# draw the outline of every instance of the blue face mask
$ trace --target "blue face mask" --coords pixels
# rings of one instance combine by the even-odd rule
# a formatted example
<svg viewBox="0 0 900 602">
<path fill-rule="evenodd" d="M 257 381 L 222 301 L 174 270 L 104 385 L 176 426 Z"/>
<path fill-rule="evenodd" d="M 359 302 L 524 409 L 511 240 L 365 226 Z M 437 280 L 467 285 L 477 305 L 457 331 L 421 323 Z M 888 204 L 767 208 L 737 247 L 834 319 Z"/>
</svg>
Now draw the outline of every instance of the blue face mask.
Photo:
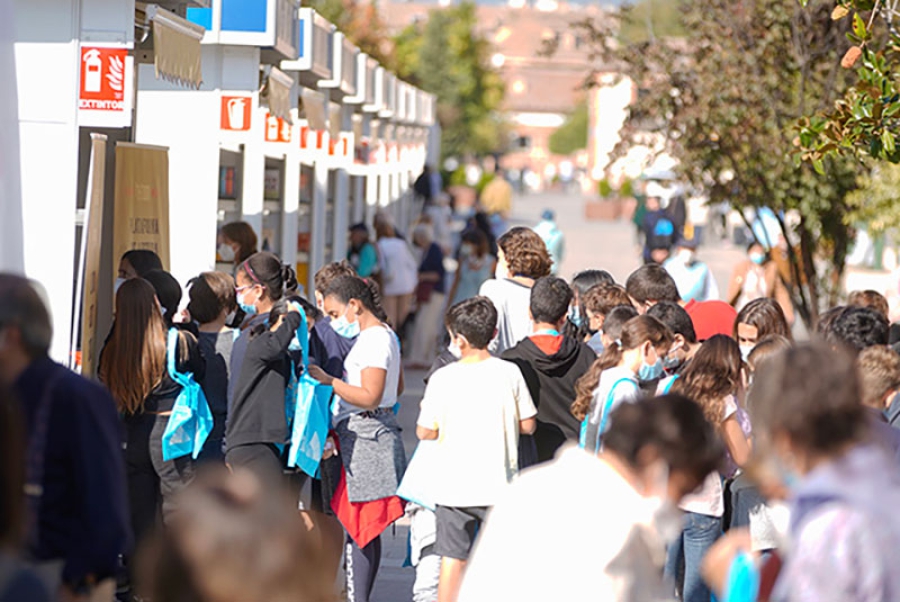
<svg viewBox="0 0 900 602">
<path fill-rule="evenodd" d="M 583 323 L 583 318 L 580 314 L 580 310 L 577 305 L 573 305 L 569 307 L 568 317 L 569 321 L 573 323 L 577 327 L 581 327 Z"/>
<path fill-rule="evenodd" d="M 243 312 L 248 316 L 252 316 L 257 314 L 257 309 L 255 305 L 247 304 L 245 301 L 244 293 L 243 292 L 237 295 L 237 301 L 238 305 Z"/>
<path fill-rule="evenodd" d="M 338 318 L 330 320 L 330 325 L 337 334 L 345 338 L 352 339 L 359 335 L 360 331 L 360 327 L 358 321 L 354 322 L 350 322 L 344 314 Z"/>
<path fill-rule="evenodd" d="M 672 371 L 676 369 L 681 366 L 683 362 L 679 359 L 675 357 L 668 356 L 663 360 L 663 366 L 664 370 L 668 371 Z"/>
<path fill-rule="evenodd" d="M 637 375 L 639 380 L 644 382 L 656 380 L 660 378 L 664 375 L 664 369 L 662 359 L 657 358 L 656 362 L 651 365 L 644 362 L 642 364 Z"/>
</svg>

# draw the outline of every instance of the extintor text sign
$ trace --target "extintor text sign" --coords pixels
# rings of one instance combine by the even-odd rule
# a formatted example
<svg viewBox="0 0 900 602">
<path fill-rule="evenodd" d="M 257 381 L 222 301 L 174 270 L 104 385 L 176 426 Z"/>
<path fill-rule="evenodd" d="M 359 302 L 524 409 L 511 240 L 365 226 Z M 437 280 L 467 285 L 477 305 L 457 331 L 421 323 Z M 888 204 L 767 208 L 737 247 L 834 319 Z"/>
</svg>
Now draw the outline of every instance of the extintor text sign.
<svg viewBox="0 0 900 602">
<path fill-rule="evenodd" d="M 82 45 L 80 57 L 79 126 L 108 127 L 129 127 L 132 122 L 132 113 L 134 92 L 133 73 L 133 59 L 129 54 L 129 50 L 126 46 L 90 45 Z"/>
</svg>

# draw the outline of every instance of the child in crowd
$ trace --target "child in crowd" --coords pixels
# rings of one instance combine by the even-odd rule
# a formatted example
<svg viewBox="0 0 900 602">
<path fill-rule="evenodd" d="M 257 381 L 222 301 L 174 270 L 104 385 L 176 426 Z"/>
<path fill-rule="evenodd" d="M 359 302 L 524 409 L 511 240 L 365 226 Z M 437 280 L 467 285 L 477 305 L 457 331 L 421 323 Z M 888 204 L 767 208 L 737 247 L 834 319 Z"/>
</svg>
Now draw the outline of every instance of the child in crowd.
<svg viewBox="0 0 900 602">
<path fill-rule="evenodd" d="M 604 349 L 608 348 L 612 344 L 621 337 L 622 330 L 627 322 L 639 315 L 636 309 L 630 305 L 623 305 L 614 308 L 609 313 L 604 321 L 601 338 Z"/>
<path fill-rule="evenodd" d="M 666 376 L 658 382 L 658 394 L 666 394 L 681 372 L 685 369 L 700 347 L 692 320 L 686 311 L 678 304 L 666 301 L 655 304 L 646 314 L 657 319 L 671 330 L 673 334 L 673 343 L 668 354 L 663 360 Z"/>
<path fill-rule="evenodd" d="M 538 279 L 531 291 L 530 312 L 534 326 L 533 334 L 502 354 L 502 358 L 513 362 L 519 367 L 527 384 L 532 398 L 538 410 L 536 431 L 534 437 L 538 463 L 551 460 L 559 448 L 568 440 L 578 440 L 579 424 L 569 410 L 575 391 L 575 383 L 590 367 L 596 358 L 595 354 L 585 343 L 559 333 L 565 324 L 567 311 L 572 298 L 572 291 L 564 280 L 552 276 Z"/>
<path fill-rule="evenodd" d="M 608 346 L 587 372 L 576 384 L 576 398 L 571 410 L 574 416 L 582 421 L 580 446 L 596 453 L 600 448 L 600 438 L 608 427 L 608 418 L 619 404 L 636 400 L 640 395 L 639 380 L 650 380 L 662 363 L 662 359 L 668 352 L 673 339 L 671 332 L 656 319 L 648 316 L 638 316 L 628 321 L 622 329 L 621 335 Z"/>
<path fill-rule="evenodd" d="M 616 284 L 613 278 L 606 270 L 588 269 L 577 273 L 572 279 L 571 286 L 574 295 L 569 310 L 564 333 L 568 336 L 584 341 L 592 334 L 590 324 L 585 312 L 585 295 L 591 288 L 603 284 Z"/>
<path fill-rule="evenodd" d="M 443 557 L 438 598 L 442 602 L 456 601 L 464 569 L 478 530 L 484 521 L 488 511 L 499 499 L 509 482 L 518 472 L 518 434 L 532 434 L 536 427 L 536 410 L 524 379 L 517 366 L 490 355 L 487 348 L 496 331 L 497 310 L 487 297 L 476 297 L 452 306 L 447 314 L 446 323 L 452 339 L 461 351 L 460 360 L 436 371 L 427 384 L 417 423 L 417 436 L 423 440 L 438 440 L 435 461 L 442 477 L 433 495 L 436 506 L 437 530 L 436 553 Z"/>
<path fill-rule="evenodd" d="M 234 278 L 228 274 L 221 272 L 203 272 L 189 283 L 189 303 L 187 307 L 190 318 L 198 324 L 198 347 L 206 366 L 205 375 L 200 382 L 213 416 L 213 428 L 204 445 L 200 459 L 224 461 L 223 447 L 228 404 L 228 385 L 231 379 L 230 364 L 235 338 L 235 330 L 226 326 L 237 307 Z"/>
<path fill-rule="evenodd" d="M 891 427 L 885 415 L 885 411 L 900 390 L 900 356 L 887 346 L 872 346 L 861 351 L 856 361 L 861 387 L 861 401 L 867 410 L 875 439 L 892 452 L 896 458 L 900 458 L 900 430 Z"/>
<path fill-rule="evenodd" d="M 593 285 L 582 297 L 584 316 L 587 321 L 589 338 L 585 341 L 598 355 L 602 353 L 604 348 L 602 338 L 604 324 L 606 317 L 613 308 L 620 306 L 631 306 L 631 300 L 623 287 L 612 283 Z"/>
</svg>

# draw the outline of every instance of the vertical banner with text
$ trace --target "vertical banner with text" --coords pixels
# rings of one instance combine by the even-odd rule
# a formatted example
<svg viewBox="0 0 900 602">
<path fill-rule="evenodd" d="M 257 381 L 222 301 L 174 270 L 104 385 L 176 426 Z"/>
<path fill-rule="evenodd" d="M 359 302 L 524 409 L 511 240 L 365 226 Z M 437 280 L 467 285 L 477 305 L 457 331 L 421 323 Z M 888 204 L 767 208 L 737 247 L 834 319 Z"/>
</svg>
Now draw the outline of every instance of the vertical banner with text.
<svg viewBox="0 0 900 602">
<path fill-rule="evenodd" d="M 81 253 L 78 269 L 78 286 L 76 293 L 80 293 L 81 311 L 81 346 L 81 373 L 89 378 L 95 375 L 95 362 L 98 350 L 98 334 L 97 330 L 99 277 L 100 269 L 104 206 L 107 137 L 99 134 L 91 134 L 91 148 L 85 218 L 82 230 Z M 77 341 L 79 329 L 76 324 L 73 328 L 73 342 Z M 73 314 L 77 319 L 79 312 L 77 306 Z M 73 357 L 76 350 L 73 344 Z"/>
<path fill-rule="evenodd" d="M 168 177 L 168 148 L 119 142 L 116 147 L 115 200 L 114 215 L 114 262 L 118 262 L 120 257 L 127 251 L 135 249 L 153 250 L 160 258 L 164 269 L 169 270 L 169 200 Z"/>
</svg>

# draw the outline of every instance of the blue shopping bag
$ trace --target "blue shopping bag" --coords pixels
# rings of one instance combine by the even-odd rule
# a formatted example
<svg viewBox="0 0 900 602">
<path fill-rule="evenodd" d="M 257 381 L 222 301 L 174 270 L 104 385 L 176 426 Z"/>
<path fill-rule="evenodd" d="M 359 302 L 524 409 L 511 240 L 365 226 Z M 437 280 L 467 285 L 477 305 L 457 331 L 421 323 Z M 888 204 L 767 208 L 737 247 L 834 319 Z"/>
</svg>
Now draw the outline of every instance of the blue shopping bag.
<svg viewBox="0 0 900 602">
<path fill-rule="evenodd" d="M 309 358 L 309 342 L 307 318 L 303 310 L 298 307 L 301 318 L 301 324 L 296 334 L 301 347 L 303 372 L 292 389 L 290 384 L 288 394 L 295 394 L 294 412 L 291 429 L 291 439 L 288 455 L 288 467 L 298 467 L 309 475 L 315 477 L 318 473 L 331 421 L 331 405 L 333 394 L 333 388 L 318 382 L 308 374 Z"/>
<path fill-rule="evenodd" d="M 213 417 L 207 400 L 200 384 L 195 381 L 192 372 L 179 373 L 176 369 L 175 363 L 176 347 L 178 343 L 178 331 L 174 328 L 169 330 L 167 341 L 167 368 L 170 378 L 182 387 L 174 405 L 162 438 L 162 455 L 166 462 L 190 454 L 195 460 L 200 453 L 213 427 Z"/>
<path fill-rule="evenodd" d="M 418 444 L 411 458 L 397 491 L 399 497 L 429 510 L 434 511 L 436 507 L 434 500 L 437 489 L 442 481 L 441 467 L 438 463 L 439 454 L 438 441 L 422 440 Z"/>
</svg>

